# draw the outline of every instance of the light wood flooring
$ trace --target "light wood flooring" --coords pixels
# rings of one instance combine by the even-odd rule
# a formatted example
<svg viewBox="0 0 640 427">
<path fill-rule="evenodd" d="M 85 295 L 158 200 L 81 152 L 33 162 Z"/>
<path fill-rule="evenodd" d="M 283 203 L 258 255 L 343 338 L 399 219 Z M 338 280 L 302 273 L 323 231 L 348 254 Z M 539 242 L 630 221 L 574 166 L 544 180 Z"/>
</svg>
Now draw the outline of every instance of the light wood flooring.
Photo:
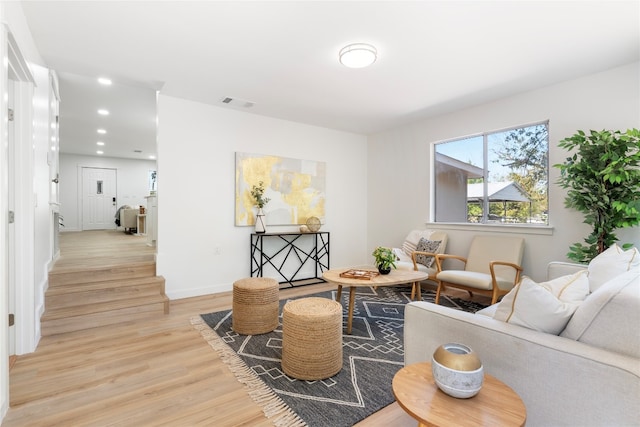
<svg viewBox="0 0 640 427">
<path fill-rule="evenodd" d="M 119 324 L 43 337 L 34 353 L 18 357 L 10 372 L 10 390 L 11 406 L 2 424 L 6 427 L 27 426 L 271 426 L 259 407 L 255 404 L 216 353 L 190 324 L 190 318 L 195 315 L 231 308 L 231 292 L 171 301 L 170 314 L 155 317 L 147 320 L 123 321 Z M 100 237 L 98 232 L 62 233 L 61 244 L 64 263 L 70 265 L 74 262 L 85 265 L 81 259 L 88 253 L 92 258 L 117 257 L 128 250 L 122 246 L 132 242 L 117 234 Z M 416 422 L 395 403 L 359 423 L 358 426 L 415 426 Z M 302 295 L 333 288 L 328 283 L 281 290 L 281 297 Z M 88 233 L 87 240 L 93 240 L 92 249 L 81 249 L 83 235 Z"/>
</svg>

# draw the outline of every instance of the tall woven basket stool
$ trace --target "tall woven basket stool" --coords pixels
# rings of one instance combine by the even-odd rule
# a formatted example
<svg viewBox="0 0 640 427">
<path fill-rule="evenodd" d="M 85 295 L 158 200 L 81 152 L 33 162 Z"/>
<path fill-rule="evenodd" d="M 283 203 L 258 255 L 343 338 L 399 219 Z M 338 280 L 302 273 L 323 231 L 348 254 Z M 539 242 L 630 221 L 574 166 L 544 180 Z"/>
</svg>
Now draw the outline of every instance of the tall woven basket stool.
<svg viewBox="0 0 640 427">
<path fill-rule="evenodd" d="M 279 309 L 279 284 L 275 279 L 258 277 L 239 279 L 233 283 L 232 322 L 232 329 L 236 332 L 243 335 L 254 335 L 267 333 L 272 331 L 278 327 Z"/>
<path fill-rule="evenodd" d="M 284 307 L 282 325 L 283 333 L 281 366 L 286 375 L 291 377 L 304 380 L 316 380 L 328 378 L 338 373 L 342 368 L 343 359 L 342 338 L 342 307 L 340 303 L 326 298 L 308 297 L 287 302 Z"/>
</svg>

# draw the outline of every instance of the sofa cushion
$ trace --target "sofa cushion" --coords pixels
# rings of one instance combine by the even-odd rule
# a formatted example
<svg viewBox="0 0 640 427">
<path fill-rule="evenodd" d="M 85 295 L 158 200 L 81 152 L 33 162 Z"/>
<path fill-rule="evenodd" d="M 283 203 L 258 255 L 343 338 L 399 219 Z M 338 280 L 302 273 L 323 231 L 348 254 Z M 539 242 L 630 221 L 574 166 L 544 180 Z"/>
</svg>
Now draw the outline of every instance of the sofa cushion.
<svg viewBox="0 0 640 427">
<path fill-rule="evenodd" d="M 631 270 L 608 281 L 591 294 L 579 307 L 562 333 L 561 336 L 579 341 L 597 347 L 639 358 L 640 354 L 640 333 L 639 329 L 640 321 L 640 266 Z"/>
<path fill-rule="evenodd" d="M 640 267 L 640 254 L 635 247 L 625 251 L 616 244 L 614 244 L 591 260 L 588 266 L 590 289 L 592 293 L 606 282 L 616 276 L 632 269 Z"/>
<path fill-rule="evenodd" d="M 411 230 L 403 242 L 402 249 L 405 254 L 410 257 L 415 250 L 421 238 L 429 239 L 434 230 Z"/>
<path fill-rule="evenodd" d="M 425 238 L 421 238 L 418 243 L 415 251 L 420 251 L 433 253 L 437 253 L 441 242 L 440 240 L 430 240 Z M 428 268 L 431 267 L 434 261 L 434 257 L 420 254 L 416 254 L 416 262 L 425 266 Z"/>
<path fill-rule="evenodd" d="M 539 331 L 557 335 L 563 330 L 573 314 L 589 292 L 588 276 L 585 270 L 572 275 L 560 277 L 551 281 L 540 283 L 536 283 L 525 275 L 521 282 L 502 298 L 494 314 L 495 319 L 525 327 Z"/>
</svg>

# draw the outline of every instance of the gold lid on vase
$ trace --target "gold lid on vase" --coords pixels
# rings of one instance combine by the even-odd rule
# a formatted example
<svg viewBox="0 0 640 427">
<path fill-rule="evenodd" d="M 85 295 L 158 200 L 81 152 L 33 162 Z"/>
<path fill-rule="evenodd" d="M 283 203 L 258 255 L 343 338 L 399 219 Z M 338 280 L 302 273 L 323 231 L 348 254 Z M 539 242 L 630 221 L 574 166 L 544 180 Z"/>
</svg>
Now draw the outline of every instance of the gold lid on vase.
<svg viewBox="0 0 640 427">
<path fill-rule="evenodd" d="M 450 369 L 460 371 L 474 371 L 481 368 L 482 364 L 475 352 L 465 345 L 456 343 L 447 343 L 449 344 L 444 344 L 437 348 L 433 355 L 433 360 L 434 360 L 441 365 Z"/>
</svg>

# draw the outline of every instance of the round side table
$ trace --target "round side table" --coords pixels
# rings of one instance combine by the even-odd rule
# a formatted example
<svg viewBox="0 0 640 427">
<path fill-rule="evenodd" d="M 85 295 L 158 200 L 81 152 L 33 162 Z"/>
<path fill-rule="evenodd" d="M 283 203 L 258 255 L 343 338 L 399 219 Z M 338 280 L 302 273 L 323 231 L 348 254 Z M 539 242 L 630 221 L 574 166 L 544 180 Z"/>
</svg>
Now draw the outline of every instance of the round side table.
<svg viewBox="0 0 640 427">
<path fill-rule="evenodd" d="M 406 366 L 396 373 L 392 383 L 393 393 L 399 405 L 410 415 L 418 421 L 420 426 L 524 426 L 526 419 L 526 408 L 520 397 L 508 386 L 491 375 L 485 374 L 483 387 L 477 395 L 468 399 L 460 399 L 452 397 L 441 391 L 436 384 L 432 376 L 431 362 L 423 362 Z"/>
</svg>

